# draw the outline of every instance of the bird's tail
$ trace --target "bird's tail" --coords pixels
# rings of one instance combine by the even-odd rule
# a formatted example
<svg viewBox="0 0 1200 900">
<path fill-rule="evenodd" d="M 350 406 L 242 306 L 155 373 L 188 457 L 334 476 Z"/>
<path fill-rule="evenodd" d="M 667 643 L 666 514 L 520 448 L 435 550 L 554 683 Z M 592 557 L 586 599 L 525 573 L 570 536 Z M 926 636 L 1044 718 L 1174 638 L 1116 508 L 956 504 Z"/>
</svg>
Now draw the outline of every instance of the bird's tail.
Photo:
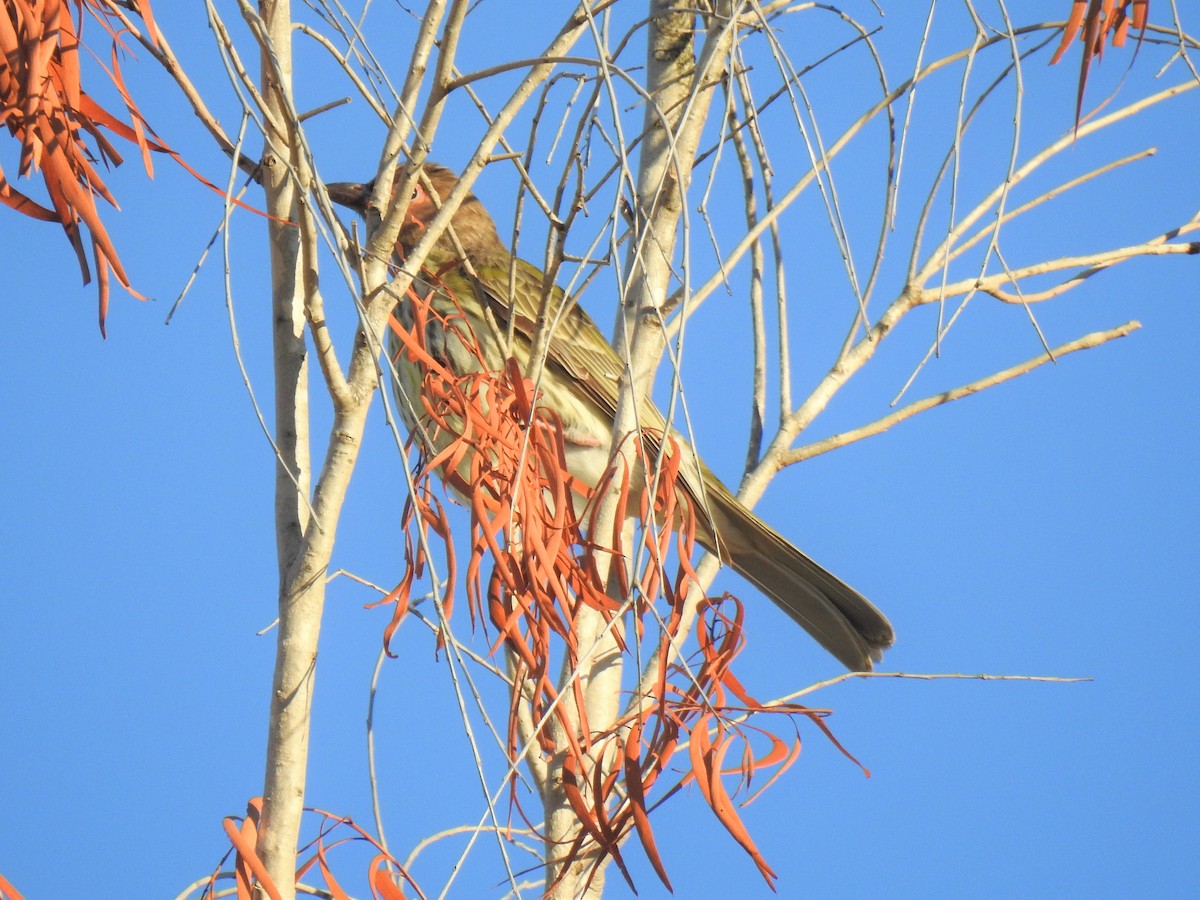
<svg viewBox="0 0 1200 900">
<path fill-rule="evenodd" d="M 821 567 L 735 499 L 715 477 L 705 477 L 705 503 L 713 530 L 698 528 L 698 541 L 762 591 L 851 671 L 869 671 L 895 641 L 892 626 L 882 612 L 857 591 Z"/>
</svg>

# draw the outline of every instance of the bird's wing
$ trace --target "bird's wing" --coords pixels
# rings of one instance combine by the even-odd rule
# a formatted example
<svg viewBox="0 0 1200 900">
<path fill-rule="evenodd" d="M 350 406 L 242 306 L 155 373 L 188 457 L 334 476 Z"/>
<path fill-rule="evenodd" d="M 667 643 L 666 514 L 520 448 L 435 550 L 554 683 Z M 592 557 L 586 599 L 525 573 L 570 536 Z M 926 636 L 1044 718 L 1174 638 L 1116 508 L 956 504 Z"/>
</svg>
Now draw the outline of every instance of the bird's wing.
<svg viewBox="0 0 1200 900">
<path fill-rule="evenodd" d="M 547 326 L 550 330 L 547 352 L 547 363 L 561 367 L 590 400 L 611 419 L 616 413 L 620 379 L 626 366 L 588 314 L 557 285 L 551 285 L 547 308 Z M 523 260 L 517 259 L 511 272 L 513 289 L 510 293 L 510 262 L 506 261 L 477 265 L 473 284 L 481 300 L 486 301 L 500 328 L 507 328 L 511 317 L 514 333 L 532 345 L 537 331 L 537 317 L 546 286 L 542 272 Z M 648 403 L 645 408 L 643 425 L 661 429 L 663 421 L 659 411 Z M 516 299 L 514 303 L 507 302 L 510 294 Z"/>
<path fill-rule="evenodd" d="M 867 599 L 804 554 L 741 504 L 685 442 L 679 442 L 694 464 L 684 466 L 682 485 L 702 514 L 697 518 L 697 542 L 742 573 L 852 671 L 868 671 L 895 639 L 889 621 Z M 620 376 L 625 366 L 591 319 L 556 286 L 551 287 L 547 308 L 550 332 L 546 365 L 560 367 L 610 420 L 615 415 Z M 529 347 L 537 330 L 537 315 L 546 286 L 541 271 L 517 259 L 510 292 L 510 263 L 505 259 L 493 265 L 477 265 L 472 285 L 480 302 L 487 304 L 501 329 L 511 324 L 516 335 Z M 652 453 L 658 450 L 659 440 L 653 431 L 664 427 L 664 419 L 651 402 L 644 404 L 641 424 L 652 430 L 644 436 Z M 511 293 L 516 302 L 506 302 Z"/>
</svg>

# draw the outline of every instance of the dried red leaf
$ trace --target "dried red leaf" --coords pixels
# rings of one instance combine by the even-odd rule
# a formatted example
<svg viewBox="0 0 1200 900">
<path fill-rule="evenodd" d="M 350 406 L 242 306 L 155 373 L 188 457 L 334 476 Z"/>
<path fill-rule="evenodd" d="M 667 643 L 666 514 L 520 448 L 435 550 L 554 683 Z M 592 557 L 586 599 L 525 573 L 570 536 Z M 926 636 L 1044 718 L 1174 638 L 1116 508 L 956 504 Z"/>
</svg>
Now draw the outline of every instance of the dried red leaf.
<svg viewBox="0 0 1200 900">
<path fill-rule="evenodd" d="M 97 271 L 101 329 L 103 333 L 109 292 L 109 269 L 128 290 L 131 286 L 94 202 L 97 196 L 114 205 L 113 198 L 89 160 L 94 156 L 88 140 L 94 141 L 100 160 L 119 163 L 119 157 L 99 132 L 91 115 L 98 105 L 86 100 L 80 83 L 78 25 L 85 11 L 103 23 L 111 13 L 93 0 L 76 0 L 75 20 L 64 0 L 5 0 L 0 25 L 0 117 L 21 146 L 18 174 L 27 177 L 40 171 L 51 201 L 52 211 L 11 188 L 0 170 L 0 201 L 16 211 L 44 221 L 58 221 L 76 254 L 84 282 L 89 283 L 91 275 L 83 244 L 81 224 L 88 234 Z M 109 73 L 136 121 L 140 121 L 117 68 Z M 117 42 L 113 28 L 106 29 L 114 38 L 114 60 Z M 139 6 L 148 11 L 145 0 Z"/>
<path fill-rule="evenodd" d="M 673 889 L 655 842 L 650 824 L 646 792 L 656 779 L 658 772 L 646 771 L 639 756 L 642 729 L 640 720 L 631 726 L 627 739 L 623 742 L 625 783 L 629 801 L 628 805 L 640 843 L 655 872 L 669 891 Z"/>
<path fill-rule="evenodd" d="M 380 854 L 372 861 L 370 871 L 370 880 L 373 896 L 387 900 L 407 900 L 406 896 L 394 880 L 394 876 L 386 867 L 391 858 L 385 854 Z"/>
<path fill-rule="evenodd" d="M 321 820 L 316 836 L 298 850 L 297 856 L 311 852 L 311 856 L 296 867 L 295 882 L 298 886 L 302 878 L 316 867 L 325 883 L 327 894 L 340 900 L 349 900 L 350 896 L 335 877 L 329 858 L 331 851 L 344 844 L 367 842 L 377 851 L 369 866 L 368 875 L 373 895 L 388 900 L 406 900 L 406 896 L 393 879 L 397 877 L 407 882 L 421 900 L 425 900 L 425 895 L 401 864 L 385 851 L 377 840 L 347 817 L 337 816 L 324 810 L 305 807 L 305 811 L 319 815 Z M 235 853 L 234 874 L 238 899 L 250 900 L 255 886 L 260 886 L 271 898 L 279 898 L 279 893 L 265 872 L 255 850 L 258 823 L 262 807 L 262 798 L 253 798 L 248 805 L 248 814 L 244 819 L 234 816 L 224 818 L 223 825 Z M 216 880 L 220 870 L 219 865 L 209 882 L 205 897 L 214 897 Z"/>
<path fill-rule="evenodd" d="M 306 808 L 306 810 L 322 816 L 323 821 L 317 837 L 308 845 L 317 847 L 317 856 L 331 892 L 335 890 L 331 873 L 328 869 L 326 857 L 329 850 L 343 843 L 356 842 L 366 842 L 379 851 L 369 866 L 370 878 L 373 891 L 380 891 L 385 900 L 405 897 L 391 879 L 391 874 L 383 867 L 390 866 L 396 870 L 397 875 L 407 881 L 419 897 L 425 900 L 426 895 L 398 861 L 388 853 L 376 839 L 348 817 L 338 816 L 318 808 Z M 333 844 L 326 846 L 326 839 L 332 832 L 350 830 L 354 834 L 339 839 Z M 380 889 L 386 879 L 389 883 L 390 893 Z"/>
<path fill-rule="evenodd" d="M 0 900 L 25 900 L 24 896 L 6 879 L 0 874 Z"/>
<path fill-rule="evenodd" d="M 1064 27 L 1062 39 L 1049 64 L 1056 64 L 1064 55 L 1072 42 L 1078 34 L 1083 44 L 1078 85 L 1075 118 L 1076 130 L 1081 119 L 1084 94 L 1089 71 L 1093 60 L 1102 58 L 1106 36 L 1110 35 L 1113 46 L 1122 47 L 1125 43 L 1130 23 L 1139 30 L 1139 46 L 1147 24 L 1149 0 L 1073 0 L 1071 12 Z"/>
<path fill-rule="evenodd" d="M 221 823 L 236 853 L 235 872 L 239 900 L 245 897 L 249 900 L 253 886 L 257 882 L 272 900 L 279 900 L 280 894 L 256 851 L 258 817 L 261 812 L 261 798 L 254 798 L 248 806 L 247 816 L 243 819 L 233 816 L 225 817 Z"/>
<path fill-rule="evenodd" d="M 104 334 L 110 288 L 109 270 L 133 297 L 146 299 L 133 289 L 95 204 L 98 197 L 116 208 L 117 203 L 91 162 L 98 159 L 107 165 L 121 165 L 121 157 L 102 129 L 138 145 L 147 173 L 152 175 L 151 151 L 167 154 L 208 188 L 224 196 L 225 192 L 201 176 L 157 136 L 141 114 L 124 82 L 119 53 L 125 49 L 123 25 L 101 0 L 75 0 L 73 7 L 62 0 L 4 0 L 0 15 L 0 119 L 21 147 L 17 176 L 41 175 L 53 209 L 41 205 L 13 188 L 0 168 L 0 203 L 34 219 L 59 222 L 76 256 L 84 284 L 90 283 L 92 276 L 84 243 L 85 230 L 96 268 L 100 330 Z M 100 26 L 111 42 L 109 79 L 121 97 L 131 124 L 126 124 L 99 105 L 83 90 L 79 62 L 79 34 L 85 13 Z M 134 0 L 133 7 L 144 20 L 149 40 L 158 42 L 158 32 L 148 0 Z M 232 200 L 238 206 L 258 212 L 240 201 Z"/>
</svg>

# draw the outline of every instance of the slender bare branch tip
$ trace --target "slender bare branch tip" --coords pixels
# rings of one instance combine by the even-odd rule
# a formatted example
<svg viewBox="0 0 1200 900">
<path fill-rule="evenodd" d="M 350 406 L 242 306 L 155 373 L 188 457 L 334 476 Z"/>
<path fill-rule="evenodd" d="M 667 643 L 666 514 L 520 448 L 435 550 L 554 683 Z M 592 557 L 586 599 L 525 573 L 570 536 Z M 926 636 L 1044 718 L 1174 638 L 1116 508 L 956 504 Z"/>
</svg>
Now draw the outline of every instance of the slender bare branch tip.
<svg viewBox="0 0 1200 900">
<path fill-rule="evenodd" d="M 311 118 L 338 107 L 346 105 L 352 102 L 352 97 L 346 96 L 321 105 L 299 115 L 298 119 L 301 123 Z"/>
</svg>

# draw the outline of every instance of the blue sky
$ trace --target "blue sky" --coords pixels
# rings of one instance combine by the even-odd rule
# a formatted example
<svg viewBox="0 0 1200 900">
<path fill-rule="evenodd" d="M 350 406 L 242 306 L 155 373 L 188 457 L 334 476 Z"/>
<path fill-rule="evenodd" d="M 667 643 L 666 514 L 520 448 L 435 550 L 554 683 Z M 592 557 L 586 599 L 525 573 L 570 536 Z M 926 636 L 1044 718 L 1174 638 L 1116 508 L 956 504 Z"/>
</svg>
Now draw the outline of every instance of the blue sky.
<svg viewBox="0 0 1200 900">
<path fill-rule="evenodd" d="M 1195 351 L 1200 272 L 1189 257 L 1129 262 L 1036 312 L 1051 344 L 1137 318 L 1136 334 L 897 426 L 883 435 L 783 472 L 757 509 L 768 522 L 879 603 L 900 636 L 885 671 L 1090 677 L 1078 684 L 876 679 L 828 688 L 808 700 L 835 710 L 830 727 L 873 774 L 868 780 L 810 727 L 799 763 L 743 814 L 787 897 L 1186 897 L 1198 893 L 1195 754 L 1200 706 L 1186 671 L 1200 622 L 1196 586 L 1200 369 Z M 107 342 L 96 331 L 93 289 L 80 287 L 72 254 L 50 228 L 6 215 L 0 256 L 10 340 L 0 370 L 9 422 L 0 434 L 0 544 L 5 575 L 0 611 L 0 871 L 29 897 L 171 897 L 215 866 L 226 844 L 219 822 L 260 791 L 274 638 L 255 634 L 274 619 L 273 461 L 234 361 L 219 258 L 210 259 L 171 325 L 161 322 L 220 217 L 219 200 L 161 159 L 148 183 L 135 156 L 111 177 L 124 209 L 108 221 L 146 305 L 115 292 Z M 1193 95 L 1066 153 L 1044 186 L 1150 144 L 1158 153 L 1011 230 L 1003 248 L 1011 261 L 1134 242 L 1188 219 L 1200 198 L 1200 120 Z M 387 836 L 401 857 L 429 832 L 477 820 L 481 801 L 445 672 L 427 632 L 409 622 L 381 679 L 378 735 Z M 345 580 L 331 584 L 319 663 L 308 802 L 370 823 L 363 732 L 368 686 L 387 612 L 362 609 L 374 596 Z M 732 297 L 714 297 L 691 329 L 683 373 L 705 457 L 730 480 L 744 452 L 745 374 L 725 362 L 746 341 L 735 281 Z M 345 511 L 334 563 L 389 586 L 399 570 L 402 479 L 393 443 L 376 410 Z M 656 818 L 657 840 L 679 897 L 771 895 L 695 792 L 683 791 Z M 798 391 L 826 366 L 847 294 L 814 200 L 804 200 L 784 223 L 801 254 L 790 275 Z M 977 301 L 908 396 L 923 398 L 1039 353 L 1024 310 Z M 742 680 L 763 700 L 837 674 L 835 665 L 734 575 L 721 576 L 755 611 Z M 260 403 L 270 406 L 270 326 L 262 223 L 243 214 L 232 225 L 234 302 L 242 350 Z M 880 417 L 933 335 L 933 309 L 912 317 L 813 428 L 818 438 Z M 311 126 L 322 174 L 333 181 L 368 177 L 383 134 L 360 104 L 327 114 Z M 1074 62 L 1047 71 L 1041 56 L 1028 70 L 1022 156 L 1068 128 L 1074 107 Z M 216 181 L 225 170 L 167 84 L 145 65 L 126 72 L 156 127 Z M 929 92 L 930 117 L 912 137 L 897 234 L 911 224 L 922 176 L 947 138 L 937 105 L 957 89 L 952 80 Z M 851 153 L 837 175 L 859 248 L 870 247 L 876 174 Z M 158 15 L 204 83 L 219 84 L 203 23 L 174 8 Z M 481 841 L 449 895 L 502 896 L 494 846 Z M 1002 173 L 1009 148 L 988 133 L 968 144 L 964 194 Z M 815 102 L 838 122 L 859 106 L 841 69 L 812 77 Z M 1185 77 L 1177 69 L 1152 82 L 1165 54 L 1147 47 L 1114 103 Z M 434 155 L 457 166 L 483 127 L 459 107 Z M 911 64 L 915 23 L 885 19 L 881 39 L 894 79 Z M 502 43 L 468 42 L 472 66 L 546 40 L 534 27 Z M 496 166 L 477 188 L 502 221 L 515 193 L 511 173 Z M 462 843 L 424 855 L 415 872 L 436 893 Z M 1127 52 L 1116 51 L 1094 75 L 1088 100 L 1103 99 L 1123 78 Z M 800 62 L 820 56 L 818 39 L 795 24 L 784 35 Z M 667 896 L 635 848 L 628 850 L 642 897 Z M 375 13 L 408 44 L 412 22 L 393 9 Z M 584 299 L 602 325 L 611 321 L 611 302 L 595 291 Z M 332 99 L 318 79 L 306 80 L 301 107 Z M 962 41 L 950 14 L 934 42 L 939 51 Z M 893 268 L 907 256 L 899 235 L 886 257 Z M 322 439 L 329 414 L 318 410 L 314 434 Z M 783 174 L 804 163 L 780 152 Z M 626 895 L 612 872 L 610 896 Z"/>
</svg>

